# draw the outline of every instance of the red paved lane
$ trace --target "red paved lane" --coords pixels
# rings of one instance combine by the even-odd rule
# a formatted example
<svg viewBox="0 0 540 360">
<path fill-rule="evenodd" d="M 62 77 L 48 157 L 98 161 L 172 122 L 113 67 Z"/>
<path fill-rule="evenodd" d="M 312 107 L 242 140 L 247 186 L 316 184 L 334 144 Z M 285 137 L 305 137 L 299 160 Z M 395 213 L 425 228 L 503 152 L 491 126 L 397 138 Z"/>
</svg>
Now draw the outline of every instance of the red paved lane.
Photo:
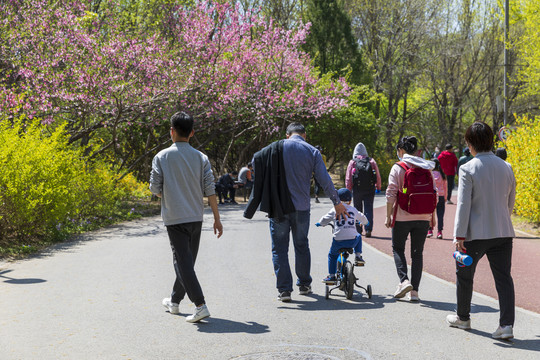
<svg viewBox="0 0 540 360">
<path fill-rule="evenodd" d="M 516 305 L 525 309 L 540 313 L 540 282 L 538 278 L 540 271 L 540 239 L 525 237 L 516 231 L 517 236 L 514 240 L 512 266 L 512 275 L 514 280 L 516 297 Z M 445 214 L 444 222 L 443 239 L 427 238 L 424 251 L 424 271 L 455 284 L 455 263 L 452 254 L 455 248 L 452 242 L 453 229 L 456 206 L 447 204 Z M 386 214 L 385 206 L 374 209 L 374 227 L 371 238 L 362 237 L 364 241 L 387 254 L 392 255 L 391 242 L 391 230 L 384 227 L 384 221 Z M 474 291 L 497 298 L 494 282 L 486 255 L 480 261 L 477 268 L 474 281 Z M 406 254 L 410 266 L 410 241 L 407 241 Z M 396 274 L 396 285 L 398 280 Z"/>
</svg>

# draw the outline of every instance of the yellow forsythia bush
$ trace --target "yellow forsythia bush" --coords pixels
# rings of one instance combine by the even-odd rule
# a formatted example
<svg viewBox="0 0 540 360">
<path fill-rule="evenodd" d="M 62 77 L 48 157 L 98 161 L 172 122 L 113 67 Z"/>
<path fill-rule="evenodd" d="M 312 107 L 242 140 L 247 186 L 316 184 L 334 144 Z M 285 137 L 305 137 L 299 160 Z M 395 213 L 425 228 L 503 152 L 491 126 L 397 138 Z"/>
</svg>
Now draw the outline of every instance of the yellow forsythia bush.
<svg viewBox="0 0 540 360">
<path fill-rule="evenodd" d="M 507 161 L 512 165 L 515 175 L 517 183 L 515 211 L 517 215 L 522 216 L 534 222 L 540 222 L 540 118 L 531 118 L 523 117 L 518 119 L 516 129 L 512 131 L 506 142 L 508 156 Z"/>
<path fill-rule="evenodd" d="M 60 239 L 62 233 L 74 232 L 85 225 L 118 215 L 120 202 L 147 195 L 140 188 L 148 185 L 140 184 L 130 175 L 119 181 L 115 173 L 101 162 L 87 163 L 81 149 L 69 146 L 63 126 L 52 130 L 43 126 L 37 121 L 1 121 L 0 126 L 0 247 L 9 247 L 11 242 L 24 241 L 25 245 L 36 241 Z"/>
</svg>

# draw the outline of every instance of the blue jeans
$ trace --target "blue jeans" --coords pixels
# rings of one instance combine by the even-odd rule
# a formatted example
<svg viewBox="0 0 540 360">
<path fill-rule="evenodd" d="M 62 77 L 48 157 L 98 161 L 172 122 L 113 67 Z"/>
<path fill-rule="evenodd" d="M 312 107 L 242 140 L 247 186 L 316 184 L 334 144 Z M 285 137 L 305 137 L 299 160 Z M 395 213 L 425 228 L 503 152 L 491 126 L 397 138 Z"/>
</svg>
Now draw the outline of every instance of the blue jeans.
<svg viewBox="0 0 540 360">
<path fill-rule="evenodd" d="M 276 286 L 279 292 L 288 291 L 292 291 L 292 277 L 288 255 L 290 237 L 289 234 L 292 231 L 293 242 L 295 251 L 295 268 L 298 286 L 309 286 L 312 281 L 310 274 L 311 258 L 308 240 L 308 235 L 310 219 L 310 210 L 304 211 L 296 211 L 286 215 L 282 218 L 270 218 L 269 224 L 272 241 L 272 259 L 276 276 Z"/>
<path fill-rule="evenodd" d="M 337 261 L 339 254 L 339 249 L 344 248 L 354 248 L 355 253 L 362 253 L 362 241 L 360 233 L 355 239 L 345 240 L 339 241 L 333 240 L 328 256 L 328 274 L 335 274 L 337 269 Z"/>
<path fill-rule="evenodd" d="M 374 191 L 355 191 L 353 187 L 353 203 L 355 208 L 366 216 L 369 222 L 369 224 L 365 226 L 366 230 L 371 232 L 373 228 L 373 208 L 375 192 Z M 362 225 L 357 223 L 356 227 L 359 234 L 362 232 Z"/>
</svg>

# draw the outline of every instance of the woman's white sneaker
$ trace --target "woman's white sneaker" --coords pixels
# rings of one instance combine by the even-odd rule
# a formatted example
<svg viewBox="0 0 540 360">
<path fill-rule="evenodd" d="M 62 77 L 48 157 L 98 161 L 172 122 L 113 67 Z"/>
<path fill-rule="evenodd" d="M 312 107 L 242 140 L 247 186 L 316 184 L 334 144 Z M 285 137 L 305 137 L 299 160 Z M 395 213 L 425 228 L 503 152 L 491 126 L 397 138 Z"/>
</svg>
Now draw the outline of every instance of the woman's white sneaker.
<svg viewBox="0 0 540 360">
<path fill-rule="evenodd" d="M 394 298 L 403 298 L 407 293 L 413 289 L 413 287 L 409 280 L 405 280 L 397 286 L 397 288 L 394 294 Z"/>
</svg>

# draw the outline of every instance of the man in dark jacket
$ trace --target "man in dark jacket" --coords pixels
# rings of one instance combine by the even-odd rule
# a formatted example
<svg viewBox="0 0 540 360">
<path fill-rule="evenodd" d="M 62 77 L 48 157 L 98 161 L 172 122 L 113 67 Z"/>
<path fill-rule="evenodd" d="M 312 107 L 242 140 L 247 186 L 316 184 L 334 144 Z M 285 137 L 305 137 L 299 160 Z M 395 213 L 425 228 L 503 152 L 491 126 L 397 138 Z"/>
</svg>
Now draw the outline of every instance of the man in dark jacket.
<svg viewBox="0 0 540 360">
<path fill-rule="evenodd" d="M 452 191 L 454 187 L 455 177 L 457 170 L 458 158 L 452 150 L 453 148 L 452 144 L 446 144 L 446 150 L 441 152 L 441 153 L 438 157 L 441 167 L 443 171 L 447 177 L 447 185 L 448 189 L 447 194 L 447 204 L 453 204 L 452 200 L 451 202 Z"/>
<path fill-rule="evenodd" d="M 293 288 L 293 281 L 288 258 L 289 243 L 290 239 L 289 235 L 292 231 L 296 262 L 295 267 L 297 278 L 296 284 L 301 295 L 306 295 L 312 292 L 310 270 L 311 259 L 308 240 L 308 233 L 310 222 L 310 190 L 312 173 L 334 205 L 336 210 L 336 216 L 346 218 L 347 214 L 344 206 L 340 201 L 335 188 L 325 166 L 320 152 L 315 148 L 306 142 L 306 132 L 304 126 L 298 123 L 291 123 L 286 130 L 287 139 L 278 141 L 268 146 L 256 153 L 252 162 L 254 166 L 255 176 L 255 182 L 249 202 L 244 214 L 245 218 L 251 218 L 259 205 L 261 210 L 268 213 L 272 243 L 273 262 L 279 296 L 278 300 L 285 302 L 290 301 Z"/>
<path fill-rule="evenodd" d="M 220 177 L 216 185 L 216 190 L 218 194 L 219 198 L 219 204 L 223 204 L 223 201 L 229 202 L 232 204 L 238 204 L 235 200 L 235 193 L 238 186 L 235 181 L 235 178 L 238 174 L 238 172 L 234 171 L 223 175 Z"/>
</svg>

